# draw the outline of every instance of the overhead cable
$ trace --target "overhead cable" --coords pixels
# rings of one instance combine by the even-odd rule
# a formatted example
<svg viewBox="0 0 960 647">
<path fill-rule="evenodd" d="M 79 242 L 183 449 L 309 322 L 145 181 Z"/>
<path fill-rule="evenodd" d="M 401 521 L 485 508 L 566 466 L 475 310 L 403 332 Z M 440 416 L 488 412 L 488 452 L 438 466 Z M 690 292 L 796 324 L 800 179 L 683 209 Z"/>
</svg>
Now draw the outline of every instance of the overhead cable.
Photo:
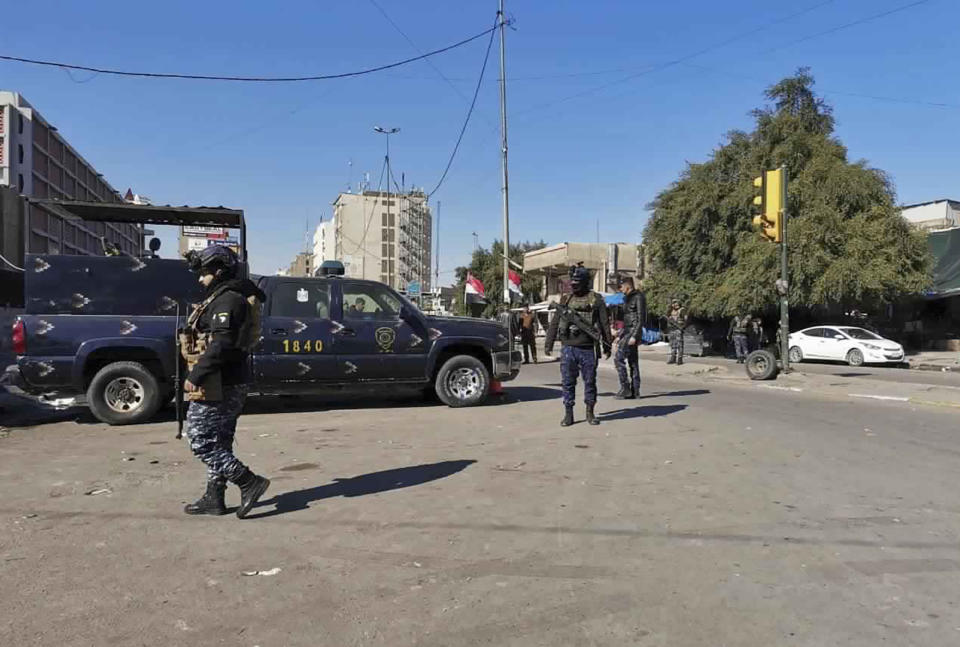
<svg viewBox="0 0 960 647">
<path fill-rule="evenodd" d="M 483 63 L 470 106 L 467 113 L 455 145 L 443 173 L 434 189 L 428 193 L 428 198 L 433 196 L 442 185 L 449 172 L 460 146 L 471 117 L 473 113 L 482 84 L 490 53 L 494 39 L 496 26 L 491 31 Z M 497 18 L 498 25 L 502 19 L 498 11 Z"/>
<path fill-rule="evenodd" d="M 334 74 L 280 77 L 232 76 L 223 76 L 180 73 L 164 73 L 133 71 L 94 67 L 62 62 L 50 61 L 0 54 L 0 60 L 43 66 L 54 67 L 70 70 L 80 70 L 99 74 L 132 77 L 216 81 L 276 83 L 330 80 L 361 76 L 398 67 L 458 48 L 495 31 L 497 27 L 493 27 L 480 33 L 448 46 L 410 58 L 388 64 L 356 71 Z"/>
</svg>

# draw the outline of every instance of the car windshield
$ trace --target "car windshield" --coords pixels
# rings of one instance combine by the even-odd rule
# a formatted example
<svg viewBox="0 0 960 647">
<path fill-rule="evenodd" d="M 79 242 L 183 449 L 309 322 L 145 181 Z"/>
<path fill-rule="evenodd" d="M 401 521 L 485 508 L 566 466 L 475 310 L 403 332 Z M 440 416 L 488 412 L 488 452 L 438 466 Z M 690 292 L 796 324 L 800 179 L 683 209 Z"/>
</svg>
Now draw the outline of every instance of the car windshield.
<svg viewBox="0 0 960 647">
<path fill-rule="evenodd" d="M 852 339 L 867 340 L 879 340 L 883 338 L 867 330 L 860 328 L 842 328 L 840 330 Z"/>
</svg>

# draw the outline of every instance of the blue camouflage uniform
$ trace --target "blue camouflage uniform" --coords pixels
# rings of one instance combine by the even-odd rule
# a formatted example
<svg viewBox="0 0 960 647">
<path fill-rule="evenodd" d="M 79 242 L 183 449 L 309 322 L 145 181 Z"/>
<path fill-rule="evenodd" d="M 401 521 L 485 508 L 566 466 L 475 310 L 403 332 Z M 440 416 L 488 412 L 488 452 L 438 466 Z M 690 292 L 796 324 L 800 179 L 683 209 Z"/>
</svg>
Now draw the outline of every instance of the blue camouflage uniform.
<svg viewBox="0 0 960 647">
<path fill-rule="evenodd" d="M 247 393 L 247 384 L 223 386 L 223 399 L 218 401 L 191 401 L 186 414 L 187 434 L 192 452 L 206 465 L 208 481 L 225 487 L 227 480 L 235 480 L 241 476 L 247 468 L 232 452 L 238 417 L 243 409 Z"/>
<path fill-rule="evenodd" d="M 560 364 L 563 405 L 569 409 L 575 405 L 577 378 L 582 378 L 584 385 L 584 403 L 589 406 L 595 405 L 597 398 L 597 352 L 595 339 L 558 313 L 552 320 L 546 334 L 545 351 L 549 355 L 556 339 L 560 339 L 562 346 Z M 603 339 L 605 349 L 609 349 L 611 341 L 606 309 L 601 296 L 593 292 L 589 292 L 584 296 L 571 295 L 565 296 L 562 302 L 578 314 L 586 322 L 590 322 Z"/>
</svg>

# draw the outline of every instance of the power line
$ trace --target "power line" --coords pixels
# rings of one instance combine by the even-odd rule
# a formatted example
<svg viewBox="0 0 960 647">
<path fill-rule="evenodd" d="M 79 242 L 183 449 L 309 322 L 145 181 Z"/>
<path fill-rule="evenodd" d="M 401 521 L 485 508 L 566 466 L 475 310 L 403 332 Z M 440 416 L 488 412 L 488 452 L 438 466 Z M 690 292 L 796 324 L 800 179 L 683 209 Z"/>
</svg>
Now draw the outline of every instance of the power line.
<svg viewBox="0 0 960 647">
<path fill-rule="evenodd" d="M 818 93 L 849 96 L 887 102 L 910 104 L 940 108 L 960 109 L 960 104 L 927 101 L 916 99 L 865 94 L 853 92 L 818 88 Z M 685 63 L 684 66 L 736 79 L 747 80 L 753 82 L 767 83 L 769 80 L 758 77 L 732 73 L 719 69 L 691 63 Z"/>
<path fill-rule="evenodd" d="M 0 55 L 0 60 L 43 66 L 54 67 L 70 70 L 78 70 L 92 72 L 99 74 L 132 77 L 219 81 L 242 82 L 295 82 L 329 80 L 361 76 L 398 67 L 458 48 L 495 31 L 497 27 L 493 27 L 480 33 L 448 46 L 423 54 L 396 62 L 356 71 L 336 74 L 290 77 L 217 76 L 181 73 L 159 73 L 121 70 L 93 67 L 67 63 L 27 58 L 9 55 Z"/>
<path fill-rule="evenodd" d="M 372 5 L 376 8 L 387 21 L 407 42 L 418 54 L 422 54 L 422 51 L 414 42 L 386 12 L 376 0 L 369 0 Z M 452 81 L 449 77 L 444 74 L 428 57 L 425 61 L 453 90 L 453 91 L 465 101 L 469 102 L 470 100 Z"/>
<path fill-rule="evenodd" d="M 914 2 L 896 7 L 892 9 L 869 16 L 794 40 L 759 52 L 759 54 L 764 54 L 772 52 L 810 40 L 879 19 L 930 2 L 930 0 L 917 0 Z"/>
<path fill-rule="evenodd" d="M 636 78 L 669 68 L 762 31 L 772 26 L 788 21 L 817 9 L 833 2 L 835 0 L 824 0 L 783 17 L 761 25 L 694 52 L 660 64 L 651 66 L 647 68 L 616 80 L 586 89 L 551 102 L 540 104 L 511 114 L 514 116 L 546 108 L 603 90 L 632 80 Z"/>
<path fill-rule="evenodd" d="M 495 35 L 495 26 L 491 32 L 481 70 L 473 96 L 472 100 L 457 140 L 443 173 L 434 189 L 428 193 L 428 198 L 433 196 L 442 185 L 453 163 L 474 110 L 481 87 Z M 497 18 L 498 26 L 501 19 L 499 12 Z"/>
</svg>

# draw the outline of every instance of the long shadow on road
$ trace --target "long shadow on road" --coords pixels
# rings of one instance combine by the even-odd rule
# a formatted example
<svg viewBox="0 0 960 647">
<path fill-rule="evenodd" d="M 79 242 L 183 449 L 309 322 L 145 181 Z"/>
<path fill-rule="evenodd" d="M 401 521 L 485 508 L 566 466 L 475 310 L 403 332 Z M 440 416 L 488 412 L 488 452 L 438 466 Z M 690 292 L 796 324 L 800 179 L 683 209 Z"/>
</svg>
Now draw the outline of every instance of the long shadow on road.
<svg viewBox="0 0 960 647">
<path fill-rule="evenodd" d="M 622 409 L 605 413 L 600 416 L 601 420 L 606 421 L 637 418 L 658 417 L 669 415 L 686 409 L 688 405 L 682 404 L 676 405 L 653 405 Z"/>
<path fill-rule="evenodd" d="M 257 507 L 275 504 L 275 509 L 260 514 L 248 515 L 249 519 L 275 516 L 281 514 L 307 509 L 310 503 L 324 499 L 340 496 L 347 497 L 356 497 L 419 485 L 453 475 L 477 461 L 473 460 L 453 460 L 394 469 L 371 473 L 349 478 L 336 478 L 333 483 L 306 489 L 283 493 L 265 501 L 261 501 Z"/>
<path fill-rule="evenodd" d="M 638 397 L 637 399 L 646 399 L 662 397 L 679 397 L 697 395 L 704 395 L 712 393 L 707 389 L 697 389 L 695 390 L 684 390 L 651 394 Z"/>
</svg>

